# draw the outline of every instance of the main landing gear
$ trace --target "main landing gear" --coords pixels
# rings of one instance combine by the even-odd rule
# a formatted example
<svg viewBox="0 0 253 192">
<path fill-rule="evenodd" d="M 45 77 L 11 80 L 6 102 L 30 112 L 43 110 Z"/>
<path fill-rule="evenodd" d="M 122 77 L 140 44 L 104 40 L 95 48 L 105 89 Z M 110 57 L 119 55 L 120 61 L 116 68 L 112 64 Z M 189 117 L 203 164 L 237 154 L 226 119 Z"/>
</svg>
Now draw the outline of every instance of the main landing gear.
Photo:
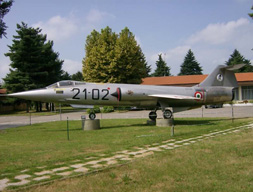
<svg viewBox="0 0 253 192">
<path fill-rule="evenodd" d="M 163 111 L 163 115 L 164 119 L 171 119 L 173 115 L 173 112 L 169 109 L 164 109 Z M 157 116 L 156 109 L 155 111 L 151 111 L 149 114 L 149 118 L 154 121 L 155 119 L 156 121 Z"/>
<path fill-rule="evenodd" d="M 163 115 L 164 119 L 171 119 L 173 114 L 171 110 L 170 109 L 166 109 L 163 111 Z"/>
</svg>

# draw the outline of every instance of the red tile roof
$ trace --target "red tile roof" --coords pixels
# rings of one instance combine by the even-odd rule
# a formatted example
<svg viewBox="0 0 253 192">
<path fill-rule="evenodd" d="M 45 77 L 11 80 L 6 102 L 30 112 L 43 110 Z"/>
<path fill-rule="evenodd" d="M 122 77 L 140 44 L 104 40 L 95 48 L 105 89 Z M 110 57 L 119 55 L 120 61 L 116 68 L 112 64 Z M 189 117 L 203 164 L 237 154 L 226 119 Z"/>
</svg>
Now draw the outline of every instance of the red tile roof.
<svg viewBox="0 0 253 192">
<path fill-rule="evenodd" d="M 246 82 L 253 81 L 253 72 L 248 72 L 250 73 L 236 73 L 235 75 L 237 79 L 238 82 Z"/>
<path fill-rule="evenodd" d="M 173 76 L 155 77 L 148 77 L 141 80 L 143 80 L 142 84 L 145 85 L 186 85 L 193 85 L 198 84 L 204 80 L 208 75 L 185 75 L 183 76 Z M 253 82 L 253 72 L 249 72 L 251 73 L 235 73 L 238 83 L 243 82 Z"/>
<path fill-rule="evenodd" d="M 0 94 L 6 94 L 6 91 L 8 90 L 4 89 L 0 89 Z"/>
</svg>

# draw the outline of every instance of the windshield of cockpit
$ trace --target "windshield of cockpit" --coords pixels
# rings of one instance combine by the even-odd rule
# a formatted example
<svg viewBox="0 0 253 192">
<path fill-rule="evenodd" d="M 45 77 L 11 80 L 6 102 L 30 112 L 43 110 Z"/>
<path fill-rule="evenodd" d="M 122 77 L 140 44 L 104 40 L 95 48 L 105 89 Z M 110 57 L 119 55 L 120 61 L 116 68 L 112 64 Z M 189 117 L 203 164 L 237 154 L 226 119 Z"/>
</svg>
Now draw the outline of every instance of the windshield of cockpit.
<svg viewBox="0 0 253 192">
<path fill-rule="evenodd" d="M 85 84 L 85 82 L 71 81 L 61 81 L 56 83 L 55 83 L 46 87 L 47 88 L 53 88 L 68 87 L 82 84 Z"/>
</svg>

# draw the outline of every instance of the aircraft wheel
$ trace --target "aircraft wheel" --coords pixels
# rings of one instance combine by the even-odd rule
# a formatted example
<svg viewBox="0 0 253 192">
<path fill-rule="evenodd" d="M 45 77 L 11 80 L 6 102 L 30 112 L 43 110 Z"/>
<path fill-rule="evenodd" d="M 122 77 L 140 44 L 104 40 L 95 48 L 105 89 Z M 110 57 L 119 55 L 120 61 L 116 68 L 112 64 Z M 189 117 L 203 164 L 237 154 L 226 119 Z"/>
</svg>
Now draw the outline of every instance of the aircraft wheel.
<svg viewBox="0 0 253 192">
<path fill-rule="evenodd" d="M 93 120 L 96 118 L 96 114 L 94 113 L 90 113 L 89 116 L 90 119 Z"/>
<path fill-rule="evenodd" d="M 152 110 L 149 114 L 149 118 L 152 120 L 156 120 L 157 116 L 157 113 L 153 111 Z"/>
<path fill-rule="evenodd" d="M 163 113 L 163 115 L 164 119 L 168 119 L 172 118 L 172 111 L 168 109 L 166 109 Z"/>
</svg>

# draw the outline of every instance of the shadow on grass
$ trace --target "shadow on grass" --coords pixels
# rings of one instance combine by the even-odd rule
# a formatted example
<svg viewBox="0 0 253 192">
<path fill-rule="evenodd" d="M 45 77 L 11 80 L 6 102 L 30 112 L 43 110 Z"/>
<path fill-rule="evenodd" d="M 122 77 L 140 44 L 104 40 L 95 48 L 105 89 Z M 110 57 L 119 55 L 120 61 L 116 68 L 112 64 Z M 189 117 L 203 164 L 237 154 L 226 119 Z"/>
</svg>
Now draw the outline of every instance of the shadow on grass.
<svg viewBox="0 0 253 192">
<path fill-rule="evenodd" d="M 103 126 L 100 128 L 105 129 L 113 129 L 118 128 L 133 127 L 142 127 L 151 126 L 146 124 L 141 124 L 137 123 L 139 124 L 130 124 L 122 125 L 108 126 Z"/>
<path fill-rule="evenodd" d="M 182 119 L 184 120 L 179 119 L 175 119 L 174 122 L 175 125 L 195 125 L 210 124 L 215 124 L 215 122 L 223 120 L 226 120 L 224 119 L 213 119 L 203 120 L 195 119 L 197 120 L 191 119 Z"/>
</svg>

